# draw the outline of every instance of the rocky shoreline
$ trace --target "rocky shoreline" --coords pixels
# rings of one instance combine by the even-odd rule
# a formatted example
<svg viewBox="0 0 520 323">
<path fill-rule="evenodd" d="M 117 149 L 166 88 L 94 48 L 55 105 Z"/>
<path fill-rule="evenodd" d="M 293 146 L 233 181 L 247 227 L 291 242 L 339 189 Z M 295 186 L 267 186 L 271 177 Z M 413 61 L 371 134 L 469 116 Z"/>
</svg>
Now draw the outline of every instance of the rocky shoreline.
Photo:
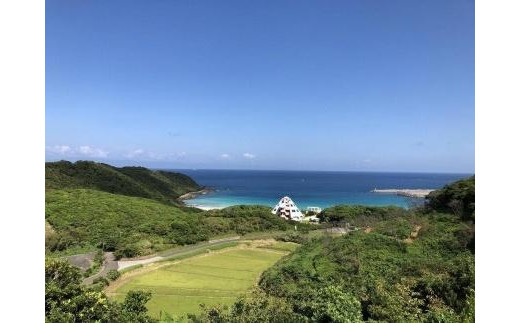
<svg viewBox="0 0 520 323">
<path fill-rule="evenodd" d="M 177 199 L 180 201 L 189 200 L 187 199 L 192 199 L 198 196 L 207 194 L 214 191 L 212 188 L 207 187 L 203 187 L 201 190 L 192 192 L 189 192 L 178 197 Z"/>
</svg>

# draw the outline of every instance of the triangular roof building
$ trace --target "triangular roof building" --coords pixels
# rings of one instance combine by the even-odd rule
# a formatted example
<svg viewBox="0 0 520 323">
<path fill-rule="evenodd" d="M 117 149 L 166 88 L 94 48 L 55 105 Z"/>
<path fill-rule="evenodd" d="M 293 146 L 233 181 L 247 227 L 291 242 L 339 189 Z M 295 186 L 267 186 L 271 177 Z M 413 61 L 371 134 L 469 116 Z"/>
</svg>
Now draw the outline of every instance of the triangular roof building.
<svg viewBox="0 0 520 323">
<path fill-rule="evenodd" d="M 272 213 L 281 217 L 289 220 L 302 221 L 304 216 L 293 201 L 287 195 L 281 199 L 277 205 L 273 208 Z"/>
</svg>

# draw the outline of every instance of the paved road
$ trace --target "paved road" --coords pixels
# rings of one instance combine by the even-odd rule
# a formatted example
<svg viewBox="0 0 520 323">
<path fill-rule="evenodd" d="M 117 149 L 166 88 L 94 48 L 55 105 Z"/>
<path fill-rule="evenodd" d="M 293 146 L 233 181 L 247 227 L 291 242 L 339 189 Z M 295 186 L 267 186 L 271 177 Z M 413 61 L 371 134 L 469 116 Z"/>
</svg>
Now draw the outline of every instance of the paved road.
<svg viewBox="0 0 520 323">
<path fill-rule="evenodd" d="M 66 257 L 65 258 L 69 263 L 79 268 L 81 269 L 79 270 L 85 271 L 89 268 L 90 268 L 94 258 L 95 254 L 95 252 L 91 252 L 91 253 L 75 255 Z"/>
<path fill-rule="evenodd" d="M 116 261 L 113 252 L 105 252 L 103 266 L 99 272 L 83 280 L 82 284 L 92 284 L 95 279 L 99 277 L 105 277 L 110 270 L 120 270 L 132 266 L 142 264 L 147 264 L 162 260 L 168 259 L 172 257 L 186 254 L 198 250 L 206 248 L 209 246 L 220 245 L 229 242 L 240 240 L 241 236 L 212 240 L 193 245 L 176 248 L 160 252 L 157 256 L 152 256 Z M 86 254 L 80 254 L 66 257 L 66 260 L 73 265 L 77 266 L 83 271 L 89 268 L 92 264 L 95 253 L 90 253 Z"/>
<path fill-rule="evenodd" d="M 106 252 L 104 256 L 104 261 L 103 266 L 99 272 L 98 273 L 84 279 L 82 283 L 87 285 L 92 284 L 95 279 L 99 277 L 106 277 L 107 273 L 111 270 L 116 269 L 117 271 L 118 267 L 118 264 L 112 252 Z"/>
</svg>

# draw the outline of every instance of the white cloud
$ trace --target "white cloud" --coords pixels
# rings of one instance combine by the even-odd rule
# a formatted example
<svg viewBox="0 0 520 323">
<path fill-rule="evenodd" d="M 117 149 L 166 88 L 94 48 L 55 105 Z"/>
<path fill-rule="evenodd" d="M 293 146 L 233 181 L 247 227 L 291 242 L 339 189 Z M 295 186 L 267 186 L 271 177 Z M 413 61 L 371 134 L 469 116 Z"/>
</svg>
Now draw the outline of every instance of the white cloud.
<svg viewBox="0 0 520 323">
<path fill-rule="evenodd" d="M 164 156 L 155 153 L 150 151 L 146 151 L 142 149 L 139 148 L 132 151 L 126 154 L 125 157 L 129 158 L 130 159 L 136 159 L 143 160 L 141 159 L 148 160 L 160 160 L 164 158 Z"/>
<path fill-rule="evenodd" d="M 78 150 L 78 153 L 85 156 L 92 157 L 103 158 L 108 156 L 108 152 L 102 150 L 98 148 L 94 148 L 90 146 L 80 146 Z"/>
<path fill-rule="evenodd" d="M 143 149 L 137 149 L 135 150 L 134 150 L 125 155 L 128 158 L 133 158 L 141 155 L 145 152 L 144 151 Z"/>
<path fill-rule="evenodd" d="M 125 157 L 131 159 L 143 160 L 164 161 L 176 161 L 185 157 L 187 154 L 186 152 L 170 153 L 165 154 L 161 153 L 156 153 L 151 151 L 147 151 L 142 149 L 136 149 L 126 154 Z"/>
<path fill-rule="evenodd" d="M 219 156 L 223 159 L 228 159 L 232 156 L 228 155 L 230 154 L 224 153 Z"/>
<path fill-rule="evenodd" d="M 247 152 L 243 154 L 243 157 L 248 159 L 252 159 L 256 158 L 256 155 L 249 153 L 247 153 Z"/>
<path fill-rule="evenodd" d="M 178 160 L 182 159 L 187 156 L 187 153 L 183 151 L 184 152 L 172 153 L 171 153 L 166 156 L 165 157 L 166 160 L 174 161 L 178 161 Z"/>
<path fill-rule="evenodd" d="M 76 148 L 66 145 L 56 145 L 52 146 L 46 146 L 46 151 L 52 154 L 73 157 L 84 156 L 88 157 L 99 158 L 104 158 L 108 156 L 108 152 L 101 149 L 89 146 L 81 146 Z"/>
<path fill-rule="evenodd" d="M 144 153 L 144 150 L 142 149 L 136 149 L 138 150 L 134 150 L 133 153 L 135 155 L 139 155 Z"/>
<path fill-rule="evenodd" d="M 64 145 L 56 145 L 54 146 L 46 146 L 46 151 L 56 154 L 64 155 L 71 152 L 72 150 L 70 146 Z"/>
</svg>

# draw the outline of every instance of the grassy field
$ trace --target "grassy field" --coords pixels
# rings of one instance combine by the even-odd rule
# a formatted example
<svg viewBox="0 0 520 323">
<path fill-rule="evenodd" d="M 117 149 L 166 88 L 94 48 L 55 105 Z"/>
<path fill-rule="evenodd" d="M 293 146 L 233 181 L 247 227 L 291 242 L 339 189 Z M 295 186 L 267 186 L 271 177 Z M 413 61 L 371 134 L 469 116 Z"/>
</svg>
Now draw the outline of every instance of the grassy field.
<svg viewBox="0 0 520 323">
<path fill-rule="evenodd" d="M 243 295 L 254 286 L 260 274 L 272 265 L 285 254 L 282 250 L 292 250 L 292 245 L 283 246 L 278 242 L 270 249 L 264 245 L 260 248 L 245 248 L 224 250 L 186 259 L 179 263 L 158 265 L 161 266 L 154 270 L 137 273 L 126 278 L 122 276 L 122 281 L 113 288 L 109 288 L 107 292 L 118 300 L 123 300 L 128 290 L 144 290 L 152 292 L 153 296 L 148 305 L 151 314 L 158 318 L 161 311 L 177 316 L 183 315 L 187 313 L 195 313 L 199 311 L 199 304 L 213 305 L 218 304 L 232 304 L 237 296 Z"/>
<path fill-rule="evenodd" d="M 299 245 L 299 244 L 291 242 L 280 242 L 278 241 L 265 246 L 260 246 L 260 248 L 263 248 L 285 252 L 293 252 Z"/>
</svg>

